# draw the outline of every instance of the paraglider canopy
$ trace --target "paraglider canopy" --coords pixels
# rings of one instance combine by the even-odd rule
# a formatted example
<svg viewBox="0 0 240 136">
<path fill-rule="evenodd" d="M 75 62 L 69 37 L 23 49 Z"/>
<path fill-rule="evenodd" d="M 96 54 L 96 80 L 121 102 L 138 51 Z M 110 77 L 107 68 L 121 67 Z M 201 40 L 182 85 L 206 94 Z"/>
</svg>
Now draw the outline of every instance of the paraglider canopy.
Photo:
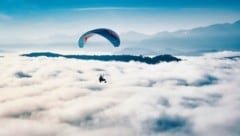
<svg viewBox="0 0 240 136">
<path fill-rule="evenodd" d="M 117 33 L 110 29 L 104 28 L 101 28 L 97 29 L 91 30 L 83 34 L 80 38 L 78 42 L 79 47 L 82 48 L 83 48 L 85 43 L 87 42 L 89 38 L 96 34 L 97 34 L 105 38 L 109 41 L 111 42 L 111 43 L 114 47 L 118 47 L 120 44 L 120 39 Z"/>
</svg>

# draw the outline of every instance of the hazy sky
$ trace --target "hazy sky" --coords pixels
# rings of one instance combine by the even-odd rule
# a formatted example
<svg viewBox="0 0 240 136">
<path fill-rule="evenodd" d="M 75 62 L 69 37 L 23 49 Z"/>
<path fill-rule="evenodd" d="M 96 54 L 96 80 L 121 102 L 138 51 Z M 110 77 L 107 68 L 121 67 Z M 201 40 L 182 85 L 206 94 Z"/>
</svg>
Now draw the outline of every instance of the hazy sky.
<svg viewBox="0 0 240 136">
<path fill-rule="evenodd" d="M 234 22 L 240 18 L 240 1 L 230 0 L 224 0 L 220 1 L 216 0 L 203 0 L 199 1 L 183 0 L 179 1 L 175 0 L 117 0 L 119 1 L 111 0 L 88 0 L 84 1 L 80 0 L 40 0 L 42 1 L 34 0 L 0 0 L 0 44 L 8 44 L 10 41 L 14 43 L 18 42 L 25 43 L 29 43 L 42 41 L 47 42 L 53 41 L 57 39 L 68 39 L 69 37 L 73 37 L 77 38 L 79 35 L 88 30 L 99 27 L 106 27 L 111 28 L 120 33 L 124 32 L 133 31 L 149 34 L 153 34 L 162 31 L 175 31 L 181 29 L 188 29 L 200 26 L 206 26 L 211 24 L 228 22 L 230 23 Z"/>
</svg>

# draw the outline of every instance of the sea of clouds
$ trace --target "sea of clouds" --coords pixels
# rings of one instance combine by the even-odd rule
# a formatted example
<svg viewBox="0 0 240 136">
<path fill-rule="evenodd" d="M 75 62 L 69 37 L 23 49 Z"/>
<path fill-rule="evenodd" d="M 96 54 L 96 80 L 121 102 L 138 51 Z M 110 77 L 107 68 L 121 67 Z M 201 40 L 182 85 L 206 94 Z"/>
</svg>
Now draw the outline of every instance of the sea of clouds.
<svg viewBox="0 0 240 136">
<path fill-rule="evenodd" d="M 178 62 L 162 63 L 156 65 L 152 65 L 136 62 L 111 62 L 87 61 L 74 59 L 41 57 L 35 58 L 22 57 L 17 54 L 1 54 L 0 63 L 0 136 L 6 136 L 10 135 L 27 136 L 105 136 L 202 136 L 239 136 L 240 130 L 240 52 L 220 52 L 206 54 L 202 56 L 191 57 L 181 56 L 182 61 Z M 100 84 L 97 79 L 100 74 L 104 74 L 108 82 Z"/>
</svg>

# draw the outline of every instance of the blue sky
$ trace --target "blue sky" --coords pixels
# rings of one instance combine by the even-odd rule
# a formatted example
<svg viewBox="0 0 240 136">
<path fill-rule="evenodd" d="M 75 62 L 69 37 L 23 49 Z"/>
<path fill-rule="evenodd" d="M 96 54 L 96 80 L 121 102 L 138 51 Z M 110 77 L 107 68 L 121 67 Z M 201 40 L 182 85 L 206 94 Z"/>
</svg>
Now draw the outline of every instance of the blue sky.
<svg viewBox="0 0 240 136">
<path fill-rule="evenodd" d="M 189 29 L 201 26 L 205 26 L 217 23 L 231 23 L 240 19 L 240 1 L 234 0 L 203 0 L 199 1 L 187 0 L 83 0 L 5 0 L 0 0 L 0 43 L 3 44 L 17 43 L 52 42 L 55 40 L 72 39 L 77 38 L 82 33 L 90 29 L 101 27 L 108 27 L 113 29 L 120 33 L 131 31 L 134 31 L 147 34 L 154 34 L 163 31 L 174 31 L 182 29 Z"/>
<path fill-rule="evenodd" d="M 10 15 L 30 15 L 28 14 L 46 15 L 50 12 L 62 10 L 80 9 L 93 8 L 99 8 L 97 9 L 104 8 L 136 8 L 140 9 L 145 8 L 150 8 L 161 9 L 162 12 L 163 9 L 168 10 L 187 9 L 185 8 L 196 9 L 208 9 L 229 10 L 233 12 L 238 12 L 240 5 L 240 1 L 236 0 L 203 0 L 199 1 L 187 0 L 0 0 L 0 13 Z M 144 11 L 139 11 L 139 13 L 144 13 Z"/>
<path fill-rule="evenodd" d="M 169 8 L 200 8 L 204 7 L 217 8 L 239 8 L 240 1 L 236 0 L 203 0 L 199 1 L 187 0 L 40 0 L 1 0 L 0 2 L 0 6 L 1 10 L 9 12 L 17 12 L 27 10 L 42 10 L 55 9 L 72 8 L 76 8 L 97 7 L 148 7 Z"/>
</svg>

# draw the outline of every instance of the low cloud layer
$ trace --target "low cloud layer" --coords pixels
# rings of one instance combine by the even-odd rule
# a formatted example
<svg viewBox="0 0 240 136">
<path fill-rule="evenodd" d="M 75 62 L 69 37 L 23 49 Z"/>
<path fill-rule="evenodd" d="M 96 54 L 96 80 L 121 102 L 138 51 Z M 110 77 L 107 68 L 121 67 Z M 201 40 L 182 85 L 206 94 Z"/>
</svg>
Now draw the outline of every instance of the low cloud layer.
<svg viewBox="0 0 240 136">
<path fill-rule="evenodd" d="M 240 96 L 239 92 L 240 82 L 240 58 L 235 56 L 240 56 L 240 52 L 220 52 L 216 53 L 212 53 L 197 57 L 186 57 L 182 56 L 183 61 L 177 62 L 163 63 L 152 65 L 136 62 L 111 62 L 89 61 L 61 58 L 49 58 L 45 57 L 31 58 L 20 56 L 17 54 L 2 54 L 5 56 L 0 59 L 0 80 L 0 135 L 9 135 L 32 136 L 44 135 L 73 136 L 81 135 L 88 136 L 97 136 L 101 135 L 122 136 L 122 135 L 131 136 L 135 135 L 142 136 L 200 136 L 204 135 L 219 136 L 229 135 L 234 136 L 240 134 Z M 103 73 L 109 83 L 98 83 L 98 76 Z"/>
</svg>

